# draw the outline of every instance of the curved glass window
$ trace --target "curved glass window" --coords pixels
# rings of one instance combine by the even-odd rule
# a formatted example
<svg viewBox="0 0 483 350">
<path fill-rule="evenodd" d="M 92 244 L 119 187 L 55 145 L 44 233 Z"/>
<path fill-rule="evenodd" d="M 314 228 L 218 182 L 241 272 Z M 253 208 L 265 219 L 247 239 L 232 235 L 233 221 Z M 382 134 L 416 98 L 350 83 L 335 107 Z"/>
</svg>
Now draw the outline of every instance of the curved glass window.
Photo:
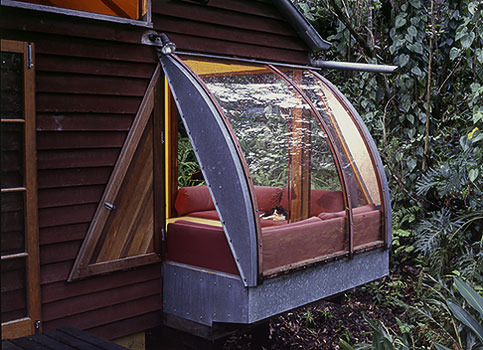
<svg viewBox="0 0 483 350">
<path fill-rule="evenodd" d="M 311 107 L 297 91 L 276 72 L 267 67 L 256 65 L 244 65 L 198 60 L 185 61 L 203 81 L 220 105 L 235 134 L 243 152 L 252 180 L 257 192 L 261 192 L 260 187 L 271 187 L 280 189 L 280 202 L 273 200 L 273 207 L 266 205 L 263 200 L 258 202 L 262 226 L 272 226 L 268 213 L 280 205 L 286 219 L 276 223 L 296 222 L 319 214 L 325 209 L 329 211 L 344 211 L 341 184 L 326 134 L 315 117 Z M 323 203 L 317 204 L 320 194 L 316 191 L 332 191 L 340 196 L 336 206 L 324 208 Z M 292 74 L 301 78 L 300 71 Z"/>
<path fill-rule="evenodd" d="M 376 169 L 368 147 L 364 140 L 363 136 L 355 123 L 355 117 L 343 103 L 340 93 L 333 88 L 327 81 L 312 71 L 304 71 L 302 84 L 300 85 L 304 92 L 310 99 L 326 122 L 340 152 L 341 158 L 349 189 L 353 211 L 353 220 L 354 248 L 358 248 L 374 241 L 382 241 L 382 227 L 383 223 L 381 209 L 382 198 Z"/>
<path fill-rule="evenodd" d="M 183 62 L 197 75 L 196 80 L 214 103 L 235 144 L 244 167 L 248 169 L 251 197 L 256 211 L 254 218 L 257 222 L 258 246 L 250 250 L 258 252 L 259 274 L 269 276 L 298 267 L 346 254 L 352 255 L 354 250 L 380 245 L 383 239 L 383 225 L 381 185 L 372 153 L 358 124 L 357 118 L 337 90 L 315 72 L 302 69 L 280 69 L 267 65 L 201 58 L 185 57 Z M 193 189 L 179 188 L 175 205 L 179 216 L 200 218 L 206 220 L 219 220 L 216 196 L 206 199 L 208 192 L 205 185 Z M 199 239 L 197 232 L 206 229 L 186 223 L 168 227 L 168 239 L 189 230 Z M 204 128 L 202 118 L 204 111 L 191 105 L 193 126 Z M 209 267 L 231 273 L 237 272 L 235 268 L 225 264 L 219 267 L 214 261 Z M 218 167 L 215 153 L 207 158 L 213 167 Z M 197 142 L 205 142 L 204 131 L 199 131 Z M 232 233 L 224 226 L 229 243 Z M 209 186 L 221 188 L 221 184 L 207 182 Z M 237 207 L 235 203 L 230 203 L 230 211 Z M 214 251 L 206 255 L 211 257 L 219 253 Z M 223 189 L 223 194 L 229 195 L 229 189 Z M 243 253 L 237 257 L 244 260 Z M 228 178 L 232 174 L 222 174 Z"/>
</svg>

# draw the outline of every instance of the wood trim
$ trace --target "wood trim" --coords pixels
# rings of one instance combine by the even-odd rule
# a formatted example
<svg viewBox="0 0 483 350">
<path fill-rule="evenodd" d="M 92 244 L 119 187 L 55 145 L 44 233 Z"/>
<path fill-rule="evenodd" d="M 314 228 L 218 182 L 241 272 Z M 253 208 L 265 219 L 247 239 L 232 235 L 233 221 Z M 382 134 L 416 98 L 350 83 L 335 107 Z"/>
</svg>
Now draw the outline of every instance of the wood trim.
<svg viewBox="0 0 483 350">
<path fill-rule="evenodd" d="M 121 270 L 149 264 L 159 262 L 160 260 L 159 256 L 155 253 L 149 253 L 147 254 L 122 258 L 120 259 L 108 261 L 87 265 L 84 269 L 80 270 L 78 278 L 83 278 L 88 277 L 94 275 L 103 274 L 119 270 Z"/>
<path fill-rule="evenodd" d="M 25 255 L 17 258 L 26 258 L 26 287 L 27 309 L 28 318 L 2 323 L 2 339 L 11 335 L 16 337 L 33 333 L 35 329 L 35 321 L 41 319 L 41 313 L 39 253 L 39 241 L 37 195 L 37 166 L 36 143 L 36 128 L 35 121 L 36 117 L 35 96 L 35 52 L 33 43 L 5 40 L 1 40 L 1 51 L 15 52 L 23 54 L 23 77 L 24 99 L 24 117 L 22 121 L 24 125 L 24 173 L 25 188 L 2 189 L 2 192 L 25 192 Z M 30 66 L 27 58 L 29 49 L 31 62 Z"/>
<path fill-rule="evenodd" d="M 1 122 L 4 123 L 25 123 L 25 120 L 23 119 L 1 119 Z"/>
<path fill-rule="evenodd" d="M 1 193 L 6 193 L 19 192 L 23 192 L 27 191 L 27 188 L 25 187 L 17 187 L 13 188 L 3 188 L 1 189 Z"/>
<path fill-rule="evenodd" d="M 140 20 L 106 15 L 98 13 L 87 12 L 78 10 L 73 10 L 59 7 L 35 4 L 12 0 L 2 0 L 2 6 L 6 6 L 25 9 L 41 11 L 46 12 L 90 19 L 100 20 L 108 22 L 113 22 L 117 23 L 133 25 L 135 26 L 152 28 L 151 15 L 149 12 L 147 17 L 146 15 L 146 20 L 141 19 Z M 152 6 L 148 6 L 149 9 Z"/>
<path fill-rule="evenodd" d="M 139 107 L 129 133 L 126 138 L 125 142 L 103 195 L 92 220 L 88 232 L 75 261 L 71 272 L 67 281 L 72 281 L 76 279 L 90 275 L 118 270 L 118 269 L 131 267 L 114 261 L 102 263 L 103 265 L 108 264 L 112 264 L 111 268 L 93 268 L 89 263 L 96 249 L 97 244 L 102 234 L 105 225 L 111 212 L 105 208 L 104 203 L 114 203 L 117 197 L 123 181 L 127 173 L 136 151 L 137 146 L 142 137 L 145 128 L 154 108 L 154 100 L 155 88 L 159 80 L 161 70 L 159 62 L 156 67 L 143 99 Z M 134 257 L 120 260 L 131 262 L 135 260 Z"/>
<path fill-rule="evenodd" d="M 28 256 L 28 253 L 24 252 L 23 252 L 21 253 L 20 253 L 4 255 L 1 256 L 1 261 L 11 260 L 14 259 L 23 258 Z"/>
<path fill-rule="evenodd" d="M 153 161 L 154 167 L 153 171 L 154 211 L 154 251 L 164 259 L 165 251 L 164 239 L 166 234 L 164 230 L 165 224 L 165 182 L 164 175 L 165 154 L 164 150 L 165 136 L 164 124 L 165 100 L 165 82 L 164 75 L 159 78 L 154 91 L 155 101 L 153 116 Z"/>
<path fill-rule="evenodd" d="M 2 323 L 2 339 L 12 339 L 21 337 L 29 335 L 34 333 L 33 323 L 31 318 L 23 318 L 21 319 L 12 321 L 4 323 Z"/>
</svg>

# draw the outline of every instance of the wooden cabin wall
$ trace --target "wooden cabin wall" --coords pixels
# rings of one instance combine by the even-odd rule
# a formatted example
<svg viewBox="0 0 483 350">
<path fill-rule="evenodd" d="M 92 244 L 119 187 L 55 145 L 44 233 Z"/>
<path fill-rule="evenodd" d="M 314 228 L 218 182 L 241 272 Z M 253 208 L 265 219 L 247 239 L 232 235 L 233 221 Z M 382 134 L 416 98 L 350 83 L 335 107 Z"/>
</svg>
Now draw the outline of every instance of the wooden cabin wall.
<svg viewBox="0 0 483 350">
<path fill-rule="evenodd" d="M 140 37 L 146 28 L 1 6 L 0 22 L 3 39 L 34 42 L 35 46 L 37 147 L 41 298 L 42 302 L 42 325 L 44 330 L 69 325 L 112 339 L 161 325 L 161 266 L 156 264 L 70 283 L 66 281 L 134 117 L 155 67 L 156 57 L 153 47 L 140 45 Z M 213 0 L 206 6 L 191 1 L 153 2 L 153 15 L 154 29 L 168 34 L 180 49 L 216 54 L 242 56 L 296 63 L 307 63 L 307 49 L 271 4 L 261 1 L 229 0 Z"/>
<path fill-rule="evenodd" d="M 193 1 L 177 0 L 168 2 L 160 1 L 153 1 L 153 19 L 154 27 L 157 31 L 166 33 L 172 42 L 176 43 L 178 49 L 224 55 L 254 58 L 301 64 L 308 64 L 308 48 L 302 41 L 269 0 L 261 1 L 233 0 L 210 0 L 207 5 L 200 4 Z"/>
<path fill-rule="evenodd" d="M 69 325 L 83 329 L 106 338 L 115 338 L 154 327 L 161 323 L 161 266 L 157 264 L 70 283 L 66 281 L 134 117 L 155 67 L 156 59 L 153 48 L 139 44 L 139 37 L 146 29 L 31 11 L 1 7 L 2 39 L 35 42 L 37 155 L 40 256 L 40 274 L 43 330 Z"/>
</svg>

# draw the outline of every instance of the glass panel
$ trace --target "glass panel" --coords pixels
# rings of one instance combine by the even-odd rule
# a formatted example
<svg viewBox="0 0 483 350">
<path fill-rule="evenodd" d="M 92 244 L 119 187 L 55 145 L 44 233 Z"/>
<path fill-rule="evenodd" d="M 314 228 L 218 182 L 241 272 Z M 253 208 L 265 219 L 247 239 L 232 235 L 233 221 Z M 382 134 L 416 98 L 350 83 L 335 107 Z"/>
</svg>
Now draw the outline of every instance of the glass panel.
<svg viewBox="0 0 483 350">
<path fill-rule="evenodd" d="M 2 119 L 23 119 L 23 54 L 8 52 L 1 52 L 1 84 L 0 111 Z"/>
<path fill-rule="evenodd" d="M 24 192 L 14 192 L 10 193 L 1 193 L 1 254 L 4 255 L 17 253 L 25 251 L 25 241 L 24 218 Z"/>
<path fill-rule="evenodd" d="M 1 188 L 24 187 L 24 138 L 23 123 L 1 123 L 0 127 L 1 133 L 1 178 L 0 180 Z"/>
<path fill-rule="evenodd" d="M 134 19 L 140 18 L 140 12 L 143 16 L 147 11 L 147 1 L 131 0 L 109 0 L 111 1 L 95 0 L 86 1 L 70 0 L 57 1 L 55 0 L 20 0 L 20 1 L 48 6 L 52 6 L 69 9 L 102 14 L 112 16 Z"/>
<path fill-rule="evenodd" d="M 354 247 L 360 246 L 375 241 L 382 240 L 381 197 L 378 184 L 378 178 L 368 149 L 352 117 L 349 112 L 340 101 L 338 97 L 326 83 L 316 77 L 313 73 L 306 70 L 301 88 L 311 100 L 328 125 L 337 148 L 341 150 L 340 154 L 342 159 L 344 171 L 348 180 L 348 185 L 352 200 L 354 224 Z"/>
<path fill-rule="evenodd" d="M 199 75 L 219 104 L 231 126 L 241 147 L 255 188 L 262 228 L 289 223 L 278 230 L 262 230 L 264 271 L 291 267 L 309 260 L 348 249 L 343 198 L 339 177 L 327 136 L 315 116 L 310 106 L 296 90 L 274 71 L 265 66 L 239 64 L 221 61 L 211 62 L 190 59 L 185 62 Z M 295 81 L 302 79 L 302 71 L 290 71 L 288 76 Z M 298 231 L 305 233 L 300 235 L 292 234 Z"/>
<path fill-rule="evenodd" d="M 25 258 L 19 258 L 3 261 L 1 263 L 1 323 L 6 322 L 25 317 L 27 316 L 26 287 L 26 267 Z"/>
</svg>

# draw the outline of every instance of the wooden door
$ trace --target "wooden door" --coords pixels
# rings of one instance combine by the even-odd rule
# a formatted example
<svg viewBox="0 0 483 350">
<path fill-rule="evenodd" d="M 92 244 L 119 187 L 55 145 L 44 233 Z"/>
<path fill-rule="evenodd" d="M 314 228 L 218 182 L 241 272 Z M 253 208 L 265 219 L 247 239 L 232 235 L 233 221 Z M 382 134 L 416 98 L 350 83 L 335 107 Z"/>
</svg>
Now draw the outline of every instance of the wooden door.
<svg viewBox="0 0 483 350">
<path fill-rule="evenodd" d="M 2 40 L 1 45 L 1 154 L 1 305 L 2 339 L 18 337 L 34 333 L 40 326 L 40 303 L 37 202 L 36 165 L 35 120 L 35 77 L 33 57 L 33 45 L 28 43 Z"/>
</svg>

